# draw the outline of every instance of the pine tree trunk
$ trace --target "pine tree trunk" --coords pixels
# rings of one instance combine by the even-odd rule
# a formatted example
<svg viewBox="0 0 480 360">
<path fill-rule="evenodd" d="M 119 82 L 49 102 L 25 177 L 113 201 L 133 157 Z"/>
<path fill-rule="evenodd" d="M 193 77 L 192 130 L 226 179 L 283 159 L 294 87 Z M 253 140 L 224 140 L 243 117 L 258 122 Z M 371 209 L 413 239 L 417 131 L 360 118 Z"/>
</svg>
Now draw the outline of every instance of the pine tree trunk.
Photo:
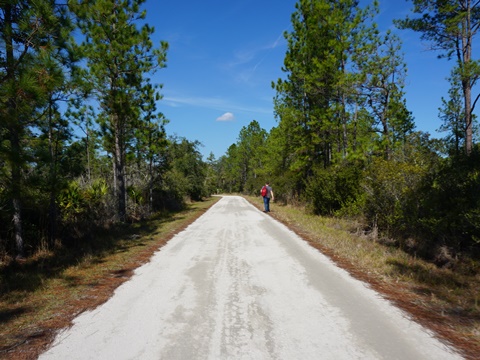
<svg viewBox="0 0 480 360">
<path fill-rule="evenodd" d="M 11 180 L 13 212 L 13 220 L 16 250 L 17 254 L 17 258 L 24 258 L 25 255 L 24 250 L 24 243 L 22 227 L 21 204 L 20 196 L 21 190 L 21 171 L 19 161 L 16 159 L 12 159 L 12 170 Z M 12 128 L 11 131 L 11 142 L 12 158 L 18 155 L 20 151 L 19 137 L 16 129 Z"/>
<path fill-rule="evenodd" d="M 87 175 L 89 184 L 91 185 L 92 181 L 91 180 L 91 169 L 90 150 L 90 130 L 88 125 L 88 121 L 87 120 L 86 131 L 86 146 L 87 166 Z"/>
<path fill-rule="evenodd" d="M 15 242 L 17 258 L 24 258 L 24 242 L 22 228 L 21 203 L 20 197 L 21 191 L 21 164 L 19 130 L 19 121 L 18 116 L 15 110 L 15 97 L 8 100 L 8 117 L 7 121 L 10 138 L 10 143 L 11 183 L 11 188 L 13 211 L 13 220 Z M 15 76 L 14 72 L 15 62 L 13 50 L 12 4 L 6 3 L 4 9 L 4 34 L 6 53 L 6 63 L 7 79 L 12 82 Z"/>
<path fill-rule="evenodd" d="M 151 214 L 153 211 L 153 184 L 154 180 L 153 167 L 153 160 L 151 154 L 149 157 L 148 177 L 149 176 L 148 184 L 149 204 L 149 213 Z"/>
<path fill-rule="evenodd" d="M 466 80 L 465 74 L 462 74 L 462 84 L 464 96 L 465 110 L 465 150 L 467 155 L 471 154 L 473 146 L 472 108 L 471 91 L 471 78 L 470 74 Z M 471 23 L 472 9 L 469 1 L 466 8 L 467 12 L 462 24 L 463 29 L 462 36 L 462 50 L 461 54 L 463 54 L 463 68 L 470 72 L 469 68 L 471 61 L 473 36 L 470 30 L 472 25 Z"/>
<path fill-rule="evenodd" d="M 52 105 L 50 102 L 49 111 L 49 130 L 48 134 L 49 138 L 50 164 L 50 201 L 49 205 L 48 228 L 48 242 L 49 246 L 53 246 L 55 241 L 57 229 L 57 207 L 56 203 L 57 187 L 57 165 L 56 148 L 53 137 L 52 120 L 53 115 L 52 112 Z"/>
<path fill-rule="evenodd" d="M 357 130 L 358 112 L 358 103 L 356 103 L 355 106 L 355 108 L 353 120 L 353 125 L 352 144 L 352 149 L 354 153 L 357 151 Z"/>
<path fill-rule="evenodd" d="M 472 125 L 471 102 L 471 89 L 470 85 L 467 85 L 464 90 L 465 96 L 465 133 L 465 150 L 467 155 L 471 154 L 473 146 L 473 129 Z"/>
<path fill-rule="evenodd" d="M 345 108 L 346 110 L 346 101 L 345 94 L 342 94 L 342 155 L 344 159 L 347 157 L 348 153 L 348 133 L 347 126 L 348 118 Z"/>
<path fill-rule="evenodd" d="M 115 180 L 116 184 L 117 210 L 117 216 L 121 222 L 125 221 L 126 217 L 126 191 L 125 178 L 124 174 L 125 172 L 124 157 L 123 150 L 124 146 L 122 141 L 123 137 L 123 130 L 119 120 L 119 115 L 112 115 L 116 118 L 114 122 L 116 131 L 115 132 L 115 172 L 116 176 Z"/>
<path fill-rule="evenodd" d="M 15 235 L 15 243 L 17 255 L 16 258 L 18 259 L 22 259 L 25 257 L 24 248 L 24 244 L 22 228 L 21 209 L 21 204 L 19 198 L 14 198 L 13 200 L 14 212 L 13 219 Z"/>
<path fill-rule="evenodd" d="M 383 118 L 382 123 L 383 129 L 382 133 L 384 144 L 384 156 L 386 160 L 389 160 L 390 158 L 390 137 L 388 124 L 385 118 L 384 120 Z"/>
</svg>

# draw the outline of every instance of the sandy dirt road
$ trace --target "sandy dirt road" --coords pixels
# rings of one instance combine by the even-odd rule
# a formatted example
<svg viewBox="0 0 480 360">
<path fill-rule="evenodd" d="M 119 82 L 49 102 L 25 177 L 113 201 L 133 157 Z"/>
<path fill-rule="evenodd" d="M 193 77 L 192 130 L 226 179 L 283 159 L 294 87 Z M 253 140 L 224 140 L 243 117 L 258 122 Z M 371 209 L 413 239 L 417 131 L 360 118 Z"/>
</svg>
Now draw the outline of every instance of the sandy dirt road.
<svg viewBox="0 0 480 360">
<path fill-rule="evenodd" d="M 224 197 L 200 218 L 158 251 L 148 263 L 138 269 L 132 279 L 118 288 L 110 300 L 95 310 L 81 314 L 71 328 L 61 332 L 50 349 L 39 359 L 167 359 L 284 359 L 288 360 L 329 359 L 413 359 L 461 359 L 458 355 L 434 338 L 428 332 L 363 284 L 353 278 L 268 215 L 259 211 L 241 197 Z"/>
</svg>

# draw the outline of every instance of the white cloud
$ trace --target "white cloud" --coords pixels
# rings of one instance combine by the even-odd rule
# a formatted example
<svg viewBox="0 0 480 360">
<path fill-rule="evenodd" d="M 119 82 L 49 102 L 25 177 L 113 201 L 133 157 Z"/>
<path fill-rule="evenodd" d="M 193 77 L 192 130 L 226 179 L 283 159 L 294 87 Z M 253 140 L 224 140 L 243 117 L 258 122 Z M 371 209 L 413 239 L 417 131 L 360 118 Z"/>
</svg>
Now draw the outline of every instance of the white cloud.
<svg viewBox="0 0 480 360">
<path fill-rule="evenodd" d="M 234 114 L 230 112 L 226 112 L 221 116 L 216 119 L 216 121 L 233 121 L 235 119 Z"/>
</svg>

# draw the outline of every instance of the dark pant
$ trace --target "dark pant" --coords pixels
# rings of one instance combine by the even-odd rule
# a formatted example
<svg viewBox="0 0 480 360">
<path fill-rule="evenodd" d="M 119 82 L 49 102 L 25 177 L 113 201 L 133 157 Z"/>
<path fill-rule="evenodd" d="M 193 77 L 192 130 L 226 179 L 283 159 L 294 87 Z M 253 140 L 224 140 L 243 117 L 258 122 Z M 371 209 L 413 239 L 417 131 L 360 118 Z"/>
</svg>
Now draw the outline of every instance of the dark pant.
<svg viewBox="0 0 480 360">
<path fill-rule="evenodd" d="M 263 196 L 264 204 L 264 208 L 266 212 L 270 212 L 269 204 L 270 202 L 270 198 L 269 198 L 265 196 L 264 198 Z"/>
</svg>

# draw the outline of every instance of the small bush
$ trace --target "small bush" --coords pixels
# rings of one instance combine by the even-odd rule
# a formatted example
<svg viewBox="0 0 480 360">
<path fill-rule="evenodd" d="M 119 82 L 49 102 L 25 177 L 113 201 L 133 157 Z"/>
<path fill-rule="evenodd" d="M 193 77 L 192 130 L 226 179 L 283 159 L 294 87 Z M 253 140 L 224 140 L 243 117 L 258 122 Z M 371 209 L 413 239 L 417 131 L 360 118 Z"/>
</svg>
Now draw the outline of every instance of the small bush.
<svg viewBox="0 0 480 360">
<path fill-rule="evenodd" d="M 82 185 L 76 181 L 72 181 L 58 196 L 57 202 L 61 217 L 61 226 L 63 229 L 63 238 L 70 238 L 79 239 L 90 233 L 92 229 L 96 226 L 107 223 L 109 218 L 113 215 L 108 210 L 112 208 L 108 203 L 109 188 L 103 180 L 98 180 L 89 185 Z"/>
</svg>

